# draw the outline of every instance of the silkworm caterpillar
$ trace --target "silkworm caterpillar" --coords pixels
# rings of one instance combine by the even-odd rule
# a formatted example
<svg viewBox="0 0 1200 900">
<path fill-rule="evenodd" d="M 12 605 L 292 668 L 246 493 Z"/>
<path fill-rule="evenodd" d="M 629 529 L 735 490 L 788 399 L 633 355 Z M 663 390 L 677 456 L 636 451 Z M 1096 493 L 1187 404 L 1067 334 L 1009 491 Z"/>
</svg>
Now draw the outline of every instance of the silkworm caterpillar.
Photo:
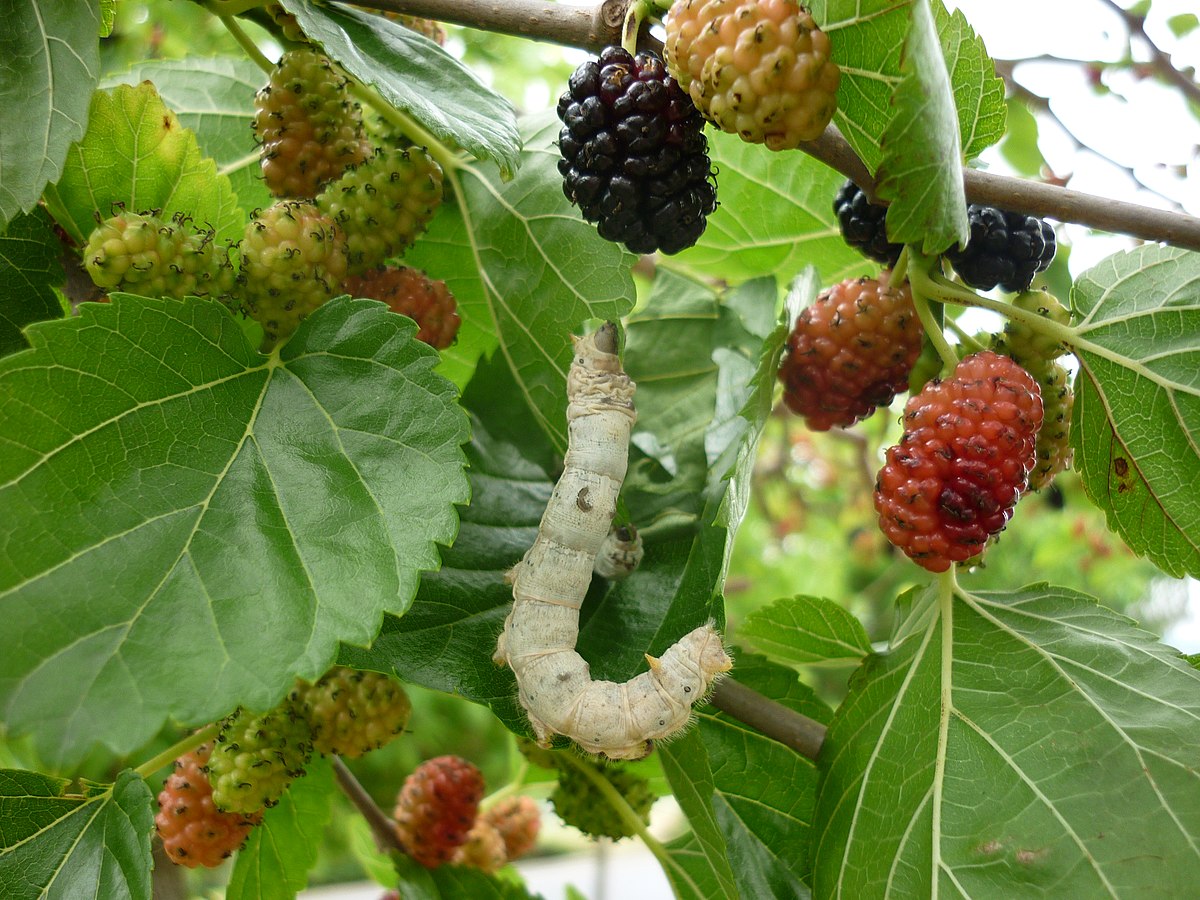
<svg viewBox="0 0 1200 900">
<path fill-rule="evenodd" d="M 639 566 L 644 554 L 643 540 L 633 525 L 623 525 L 609 531 L 595 559 L 593 569 L 596 575 L 609 580 L 618 580 L 628 577 Z"/>
<path fill-rule="evenodd" d="M 494 661 L 511 666 L 517 681 L 520 699 L 540 744 L 547 747 L 553 734 L 565 735 L 590 752 L 616 759 L 640 759 L 650 752 L 653 741 L 670 737 L 688 726 L 693 704 L 705 696 L 715 677 L 733 667 L 717 631 L 710 622 L 691 631 L 656 658 L 646 655 L 650 670 L 622 683 L 591 679 L 589 664 L 576 652 L 580 610 L 597 557 L 607 539 L 627 465 L 629 436 L 637 415 L 632 400 L 636 386 L 620 366 L 614 324 L 608 323 L 588 336 L 575 339 L 575 356 L 568 374 L 568 448 L 562 474 L 553 491 L 532 547 L 508 574 L 515 598 L 497 645 Z"/>
</svg>

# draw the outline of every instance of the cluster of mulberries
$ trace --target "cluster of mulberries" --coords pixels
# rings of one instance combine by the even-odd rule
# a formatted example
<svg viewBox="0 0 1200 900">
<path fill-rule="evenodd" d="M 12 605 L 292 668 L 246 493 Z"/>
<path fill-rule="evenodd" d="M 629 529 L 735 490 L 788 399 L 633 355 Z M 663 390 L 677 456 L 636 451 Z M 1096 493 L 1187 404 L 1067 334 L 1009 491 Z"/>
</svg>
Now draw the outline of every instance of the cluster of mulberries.
<svg viewBox="0 0 1200 900">
<path fill-rule="evenodd" d="M 205 744 L 175 760 L 172 772 L 158 796 L 159 810 L 155 817 L 156 830 L 170 859 L 177 864 L 192 868 L 199 866 L 216 867 L 241 847 L 252 828 L 261 822 L 261 812 L 248 814 L 222 811 L 215 805 L 207 768 L 212 745 Z"/>
<path fill-rule="evenodd" d="M 317 753 L 354 758 L 384 746 L 405 729 L 411 713 L 411 703 L 402 686 L 394 679 L 381 673 L 363 671 L 337 666 L 312 685 L 299 684 L 291 696 L 301 709 L 311 728 L 313 746 Z"/>
<path fill-rule="evenodd" d="M 398 795 L 393 813 L 398 840 L 410 856 L 426 868 L 435 868 L 448 863 L 476 868 L 490 873 L 530 851 L 535 844 L 540 825 L 540 815 L 537 805 L 528 797 L 508 798 L 481 812 L 480 805 L 484 790 L 484 779 L 478 768 L 460 756 L 443 756 L 425 761 L 408 776 Z"/>
<path fill-rule="evenodd" d="M 96 285 L 107 290 L 124 291 L 154 298 L 165 297 L 180 299 L 189 296 L 220 299 L 228 295 L 233 286 L 234 274 L 228 257 L 228 248 L 215 246 L 213 229 L 201 229 L 181 213 L 165 219 L 159 212 L 123 212 L 102 221 L 92 232 L 83 251 L 84 265 Z"/>
<path fill-rule="evenodd" d="M 792 149 L 821 135 L 836 110 L 840 71 L 832 59 L 831 40 L 817 26 L 810 12 L 796 0 L 675 0 L 665 21 L 665 52 L 671 74 L 688 93 L 702 114 L 724 131 L 739 135 L 748 142 L 763 143 L 772 150 Z"/>
<path fill-rule="evenodd" d="M 607 47 L 597 60 L 586 61 L 574 71 L 556 109 L 563 124 L 559 137 L 560 167 L 566 197 L 579 206 L 586 221 L 597 223 L 599 235 L 636 253 L 676 253 L 696 243 L 716 205 L 716 190 L 701 116 L 657 55 L 646 51 L 633 56 L 620 47 Z"/>
</svg>

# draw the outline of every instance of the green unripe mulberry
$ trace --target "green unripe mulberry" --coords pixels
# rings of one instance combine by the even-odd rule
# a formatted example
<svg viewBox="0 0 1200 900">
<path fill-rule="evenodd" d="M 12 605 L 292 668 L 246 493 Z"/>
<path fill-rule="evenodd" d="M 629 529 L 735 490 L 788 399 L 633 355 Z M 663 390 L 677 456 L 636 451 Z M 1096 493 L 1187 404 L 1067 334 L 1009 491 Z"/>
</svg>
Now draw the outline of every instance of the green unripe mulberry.
<svg viewBox="0 0 1200 900">
<path fill-rule="evenodd" d="M 411 712 L 411 704 L 405 691 L 397 681 L 380 673 L 362 671 L 336 666 L 313 685 L 300 685 L 294 695 L 303 706 L 313 731 L 313 741 L 316 752 L 354 758 L 382 747 L 404 730 Z"/>
<path fill-rule="evenodd" d="M 436 161 L 421 147 L 380 149 L 371 157 L 326 186 L 315 200 L 318 208 L 337 223 L 345 234 L 348 242 L 350 275 L 360 274 L 404 252 L 425 229 L 443 198 L 443 173 Z"/>
<path fill-rule="evenodd" d="M 222 297 L 231 290 L 233 278 L 226 251 L 215 246 L 211 229 L 196 229 L 189 218 L 179 214 L 168 220 L 155 213 L 123 212 L 104 221 L 91 233 L 83 252 L 84 265 L 95 284 L 108 290 L 119 290 L 150 297 Z"/>
<path fill-rule="evenodd" d="M 1011 356 L 1024 366 L 1028 359 L 1052 360 L 1067 352 L 1067 347 L 1058 339 L 1015 319 L 1011 319 L 1006 323 L 1002 346 L 996 350 Z M 1024 311 L 1036 313 L 1050 321 L 1063 326 L 1069 325 L 1071 312 L 1047 291 L 1024 291 L 1012 299 L 1013 306 Z"/>
<path fill-rule="evenodd" d="M 251 814 L 265 807 L 274 806 L 292 781 L 305 774 L 304 767 L 312 755 L 311 730 L 305 718 L 288 702 L 266 713 L 254 714 L 240 708 L 223 721 L 207 765 L 215 804 L 224 811 Z"/>
<path fill-rule="evenodd" d="M 560 767 L 558 785 L 550 798 L 557 814 L 564 822 L 593 837 L 601 836 L 619 839 L 634 834 L 632 828 L 591 780 L 574 765 L 568 763 Z M 648 823 L 650 810 L 655 798 L 646 779 L 628 770 L 582 760 L 578 760 L 579 765 L 591 767 L 601 777 L 608 781 L 625 800 L 643 823 Z"/>
<path fill-rule="evenodd" d="M 246 313 L 261 324 L 269 341 L 273 342 L 289 336 L 304 318 L 337 293 L 346 274 L 347 254 L 345 237 L 331 219 L 320 212 L 313 204 L 296 201 L 281 201 L 257 213 L 248 225 L 241 246 L 241 267 L 238 280 Z"/>
</svg>

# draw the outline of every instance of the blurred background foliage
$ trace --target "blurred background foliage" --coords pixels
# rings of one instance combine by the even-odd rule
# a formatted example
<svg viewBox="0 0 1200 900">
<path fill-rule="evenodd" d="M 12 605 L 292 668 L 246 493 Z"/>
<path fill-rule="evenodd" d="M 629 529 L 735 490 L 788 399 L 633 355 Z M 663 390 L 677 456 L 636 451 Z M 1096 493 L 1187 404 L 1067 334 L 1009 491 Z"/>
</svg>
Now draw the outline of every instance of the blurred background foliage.
<svg viewBox="0 0 1200 900">
<path fill-rule="evenodd" d="M 800 420 L 778 408 L 762 438 L 749 511 L 739 533 L 726 589 L 729 634 L 736 645 L 739 624 L 753 611 L 781 597 L 806 594 L 830 598 L 860 617 L 872 642 L 885 643 L 891 630 L 894 598 L 907 587 L 927 581 L 929 576 L 893 550 L 877 528 L 871 495 L 883 448 L 898 437 L 900 400 L 891 411 L 878 414 L 853 432 L 811 433 Z M 1086 500 L 1076 477 L 1068 473 L 1051 489 L 1022 499 L 1014 524 L 1005 531 L 984 565 L 965 578 L 970 589 L 1013 588 L 1035 578 L 1067 585 L 1093 595 L 1160 634 L 1185 613 L 1185 584 L 1162 576 L 1154 566 L 1133 556 L 1105 527 L 1103 515 Z M 528 765 L 516 749 L 514 739 L 486 709 L 443 694 L 410 687 L 414 710 L 409 733 L 389 746 L 350 765 L 383 810 L 390 810 L 403 778 L 423 759 L 454 752 L 481 766 L 491 791 L 521 779 L 524 791 L 544 800 L 553 786 L 553 774 Z M 113 34 L 101 43 L 104 74 L 116 73 L 144 60 L 242 53 L 218 19 L 198 4 L 176 0 L 121 0 Z M 460 57 L 525 113 L 551 108 L 582 52 L 448 25 L 446 49 Z M 340 796 L 312 883 L 363 879 L 362 853 L 354 850 L 367 842 L 358 816 Z M 1016 126 L 998 150 L 1022 174 L 1036 177 L 1043 168 L 1036 121 L 1014 99 Z M 815 667 L 802 674 L 830 703 L 844 695 L 849 667 Z M 26 741 L 0 741 L 0 766 L 51 771 L 32 754 Z M 126 762 L 96 750 L 76 776 L 108 782 Z M 210 894 L 228 878 L 225 870 L 182 873 L 188 894 Z M 1062 296 L 1070 284 L 1066 247 L 1047 276 L 1046 284 Z M 181 737 L 180 729 L 168 729 L 133 759 L 146 759 Z M 269 56 L 279 52 L 270 32 L 250 24 L 247 30 Z M 665 784 L 654 761 L 638 765 L 665 794 Z"/>
</svg>

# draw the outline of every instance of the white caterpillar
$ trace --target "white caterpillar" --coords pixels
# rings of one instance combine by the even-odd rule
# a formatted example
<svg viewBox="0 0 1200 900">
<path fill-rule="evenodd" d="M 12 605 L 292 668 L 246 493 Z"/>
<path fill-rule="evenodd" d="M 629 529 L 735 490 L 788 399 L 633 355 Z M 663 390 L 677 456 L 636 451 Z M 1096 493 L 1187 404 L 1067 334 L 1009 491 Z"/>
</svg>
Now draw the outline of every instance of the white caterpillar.
<svg viewBox="0 0 1200 900">
<path fill-rule="evenodd" d="M 592 334 L 575 340 L 575 356 L 568 375 L 568 448 L 562 474 L 553 491 L 533 546 L 509 573 L 514 599 L 493 659 L 514 669 L 520 699 L 540 743 L 547 746 L 553 733 L 567 736 L 589 751 L 616 759 L 640 759 L 650 752 L 652 741 L 669 737 L 687 727 L 693 704 L 705 696 L 715 677 L 733 666 L 712 623 L 694 629 L 656 658 L 646 655 L 650 670 L 623 683 L 592 680 L 589 665 L 574 649 L 578 634 L 579 609 L 588 588 L 596 558 L 606 540 L 626 470 L 630 434 L 636 415 L 632 401 L 635 385 L 624 372 L 618 357 L 615 325 L 607 323 Z"/>
</svg>

